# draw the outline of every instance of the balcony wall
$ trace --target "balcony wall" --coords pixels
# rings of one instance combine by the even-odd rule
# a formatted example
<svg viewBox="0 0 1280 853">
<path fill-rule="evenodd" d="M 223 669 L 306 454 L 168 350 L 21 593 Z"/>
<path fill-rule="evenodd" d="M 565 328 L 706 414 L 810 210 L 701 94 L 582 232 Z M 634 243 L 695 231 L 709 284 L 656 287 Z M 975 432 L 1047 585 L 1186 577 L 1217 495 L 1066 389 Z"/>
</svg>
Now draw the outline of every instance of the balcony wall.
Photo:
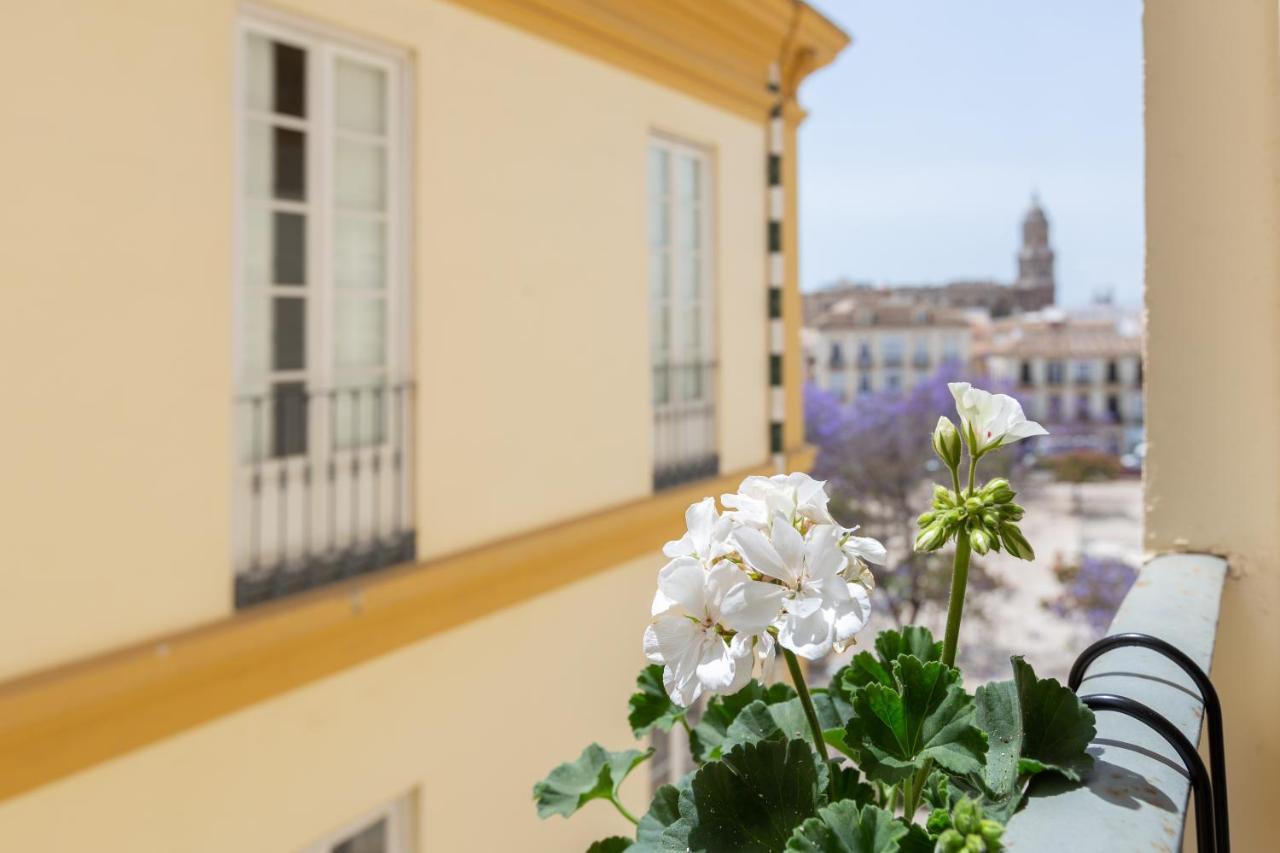
<svg viewBox="0 0 1280 853">
<path fill-rule="evenodd" d="M 1280 703 L 1280 524 L 1280 444 L 1275 431 L 1280 419 L 1280 61 L 1277 51 L 1277 6 L 1265 0 L 1221 3 L 1147 2 L 1145 16 L 1146 84 L 1147 347 L 1146 404 L 1149 444 L 1146 474 L 1146 539 L 1153 551 L 1185 549 L 1226 555 L 1230 566 L 1212 675 L 1225 707 L 1234 842 L 1240 851 L 1274 848 L 1269 820 L 1275 803 L 1273 769 L 1280 760 L 1280 733 L 1274 714 Z"/>
</svg>

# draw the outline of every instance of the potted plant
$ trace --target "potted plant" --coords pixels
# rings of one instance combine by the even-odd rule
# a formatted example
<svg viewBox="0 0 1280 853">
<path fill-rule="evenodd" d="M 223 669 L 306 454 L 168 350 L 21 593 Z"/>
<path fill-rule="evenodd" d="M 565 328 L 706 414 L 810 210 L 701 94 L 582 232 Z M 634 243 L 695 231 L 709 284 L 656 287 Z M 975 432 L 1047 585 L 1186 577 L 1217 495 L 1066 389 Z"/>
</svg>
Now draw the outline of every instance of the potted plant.
<svg viewBox="0 0 1280 853">
<path fill-rule="evenodd" d="M 1012 657 L 1012 678 L 966 692 L 956 662 L 971 552 L 1003 551 L 1026 561 L 1035 556 L 1017 524 L 1024 514 L 1007 479 L 977 480 L 981 459 L 1023 438 L 1045 434 L 1013 398 L 953 382 L 960 427 L 942 416 L 932 436 L 933 448 L 950 474 L 950 483 L 935 485 L 931 508 L 919 517 L 915 549 L 933 552 L 955 542 L 947 627 L 940 643 L 921 625 L 883 632 L 824 685 L 809 686 L 799 659 L 817 660 L 848 648 L 869 619 L 874 566 L 886 564 L 884 547 L 834 522 L 823 484 L 801 473 L 746 479 L 735 494 L 722 496 L 723 512 L 709 497 L 688 508 L 685 535 L 667 544 L 643 647 L 650 664 L 639 674 L 628 717 L 635 737 L 683 726 L 696 769 L 674 784 L 658 788 L 645 815 L 630 815 L 618 798 L 619 785 L 653 750 L 609 751 L 593 743 L 576 760 L 556 767 L 533 791 L 539 816 L 571 815 L 595 798 L 609 801 L 632 826 L 632 832 L 595 842 L 591 853 L 677 851 L 842 851 L 868 853 L 1001 850 L 1002 826 L 1023 802 L 1030 779 L 1047 772 L 1078 781 L 1092 764 L 1086 748 L 1095 734 L 1093 713 L 1063 684 L 1038 677 L 1021 657 Z M 784 661 L 791 682 L 772 680 L 777 657 Z M 687 711 L 700 697 L 706 700 L 700 719 L 692 723 Z"/>
</svg>

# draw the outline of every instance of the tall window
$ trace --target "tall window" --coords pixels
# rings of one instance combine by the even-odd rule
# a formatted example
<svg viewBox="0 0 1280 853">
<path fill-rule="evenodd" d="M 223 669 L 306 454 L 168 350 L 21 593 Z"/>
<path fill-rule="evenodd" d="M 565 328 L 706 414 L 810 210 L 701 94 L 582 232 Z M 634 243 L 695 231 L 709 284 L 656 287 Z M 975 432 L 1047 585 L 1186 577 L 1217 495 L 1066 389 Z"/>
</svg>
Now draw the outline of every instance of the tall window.
<svg viewBox="0 0 1280 853">
<path fill-rule="evenodd" d="M 650 142 L 648 167 L 650 272 L 650 319 L 655 462 L 653 479 L 655 490 L 716 474 L 719 468 L 716 432 L 714 310 L 711 268 L 713 243 L 710 226 L 711 172 L 709 159 L 703 150 L 659 136 Z"/>
<path fill-rule="evenodd" d="M 413 846 L 410 796 L 404 796 L 373 811 L 306 847 L 301 853 L 410 853 Z"/>
<path fill-rule="evenodd" d="M 403 61 L 400 57 L 272 21 L 242 21 L 238 105 L 241 163 L 239 233 L 236 427 L 238 450 L 235 478 L 237 601 L 242 605 L 412 558 L 413 540 L 408 509 L 408 415 L 410 408 L 406 336 L 405 205 L 396 190 L 404 185 Z"/>
</svg>

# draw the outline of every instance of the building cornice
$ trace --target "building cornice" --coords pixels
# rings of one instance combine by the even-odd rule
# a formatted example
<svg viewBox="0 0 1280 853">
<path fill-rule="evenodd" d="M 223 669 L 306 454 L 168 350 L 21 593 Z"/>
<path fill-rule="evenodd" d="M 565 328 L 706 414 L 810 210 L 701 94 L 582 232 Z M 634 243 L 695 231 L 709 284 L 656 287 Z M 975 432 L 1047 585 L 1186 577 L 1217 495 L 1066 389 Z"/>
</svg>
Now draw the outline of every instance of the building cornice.
<svg viewBox="0 0 1280 853">
<path fill-rule="evenodd" d="M 690 484 L 602 512 L 448 557 L 371 574 L 256 607 L 204 626 L 0 684 L 0 800 L 6 799 L 334 674 L 497 611 L 659 550 L 679 527 L 686 507 L 699 498 L 734 490 L 745 475 L 775 473 L 770 464 Z M 787 470 L 808 470 L 815 451 L 805 446 L 787 453 Z"/>
<path fill-rule="evenodd" d="M 849 37 L 834 24 L 800 0 L 450 0 L 463 6 L 751 119 L 764 119 L 775 102 L 767 87 L 770 64 L 777 62 L 782 70 L 784 94 L 792 97 L 805 76 L 831 62 L 849 43 Z"/>
</svg>

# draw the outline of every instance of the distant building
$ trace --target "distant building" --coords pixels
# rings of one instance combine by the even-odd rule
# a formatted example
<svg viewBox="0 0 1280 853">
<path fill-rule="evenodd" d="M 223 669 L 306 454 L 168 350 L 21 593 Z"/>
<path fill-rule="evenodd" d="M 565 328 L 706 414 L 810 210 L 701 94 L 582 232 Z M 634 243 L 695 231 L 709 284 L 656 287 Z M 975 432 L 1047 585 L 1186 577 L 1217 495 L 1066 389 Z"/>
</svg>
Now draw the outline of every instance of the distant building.
<svg viewBox="0 0 1280 853">
<path fill-rule="evenodd" d="M 1048 219 L 1037 198 L 1033 197 L 1031 206 L 1023 218 L 1022 243 L 1017 255 L 1017 279 L 1010 284 L 994 280 L 956 280 L 940 285 L 898 285 L 878 286 L 864 283 L 840 282 L 806 296 L 806 321 L 814 320 L 843 299 L 853 297 L 860 302 L 883 299 L 913 302 L 922 306 L 983 311 L 994 319 L 1053 306 L 1056 297 L 1055 254 L 1050 243 Z"/>
<path fill-rule="evenodd" d="M 1028 416 L 1043 423 L 1053 434 L 1044 444 L 1054 449 L 1087 448 L 1113 453 L 1128 452 L 1141 438 L 1144 419 L 1141 328 L 1139 319 L 1105 305 L 1073 314 L 1053 310 L 994 321 L 976 345 L 975 358 L 981 362 L 992 379 L 1012 387 Z"/>
<path fill-rule="evenodd" d="M 948 363 L 959 367 L 969 364 L 971 356 L 971 331 L 969 319 L 960 311 L 914 304 L 873 301 L 868 305 L 851 295 L 832 305 L 805 329 L 805 343 L 810 382 L 837 394 L 845 402 L 852 402 L 859 395 L 873 392 L 908 390 Z"/>
</svg>

